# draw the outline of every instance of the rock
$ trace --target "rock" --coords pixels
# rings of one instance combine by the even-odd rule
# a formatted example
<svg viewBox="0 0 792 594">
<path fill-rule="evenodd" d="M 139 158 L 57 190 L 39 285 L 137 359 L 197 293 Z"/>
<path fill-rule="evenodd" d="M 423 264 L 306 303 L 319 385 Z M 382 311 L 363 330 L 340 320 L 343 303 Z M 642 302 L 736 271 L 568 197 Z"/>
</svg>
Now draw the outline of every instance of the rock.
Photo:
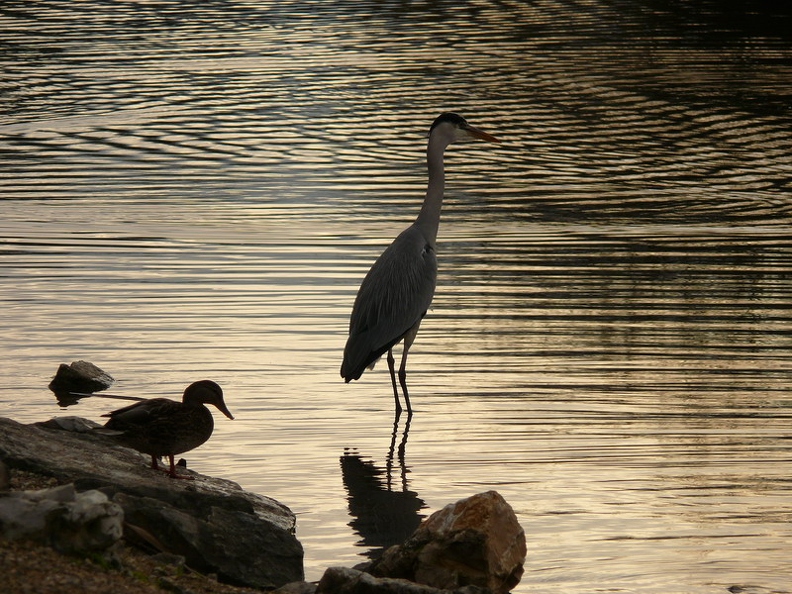
<svg viewBox="0 0 792 594">
<path fill-rule="evenodd" d="M 185 511 L 171 505 L 163 505 L 161 498 L 138 497 L 118 492 L 113 499 L 124 508 L 129 523 L 136 527 L 138 537 L 141 530 L 156 540 L 148 542 L 157 548 L 164 546 L 166 552 L 184 556 L 187 566 L 203 573 L 216 573 L 221 581 L 238 585 L 273 588 L 273 584 L 281 585 L 303 577 L 301 571 L 294 571 L 293 558 L 298 551 L 301 562 L 303 549 L 295 550 L 294 534 L 281 530 L 273 530 L 271 526 L 245 510 L 226 509 L 215 504 L 201 514 Z"/>
<path fill-rule="evenodd" d="M 415 583 L 405 579 L 389 578 L 378 578 L 359 570 L 341 567 L 331 567 L 326 570 L 316 588 L 316 594 L 449 594 L 450 590 L 443 590 L 429 586 Z M 483 594 L 487 591 L 475 586 L 467 586 L 453 590 L 457 594 Z"/>
<path fill-rule="evenodd" d="M 295 516 L 287 507 L 272 499 L 245 491 L 231 481 L 208 477 L 192 472 L 195 481 L 173 480 L 163 473 L 151 470 L 145 457 L 133 450 L 115 444 L 112 440 L 91 431 L 63 431 L 62 426 L 81 428 L 88 424 L 71 420 L 43 424 L 23 425 L 0 417 L 0 458 L 12 469 L 28 470 L 73 483 L 77 491 L 98 490 L 123 508 L 126 519 L 125 539 L 144 543 L 153 551 L 185 556 L 188 566 L 206 573 L 216 573 L 219 580 L 232 584 L 265 589 L 271 589 L 303 579 L 303 550 L 295 535 Z"/>
<path fill-rule="evenodd" d="M 298 581 L 289 583 L 269 593 L 270 594 L 315 594 L 317 589 L 317 583 L 313 582 Z"/>
<path fill-rule="evenodd" d="M 10 489 L 10 477 L 7 466 L 0 459 L 0 492 L 6 491 Z"/>
<path fill-rule="evenodd" d="M 48 421 L 42 422 L 38 424 L 39 426 L 54 429 L 63 429 L 61 430 L 81 433 L 90 433 L 98 429 L 103 428 L 103 425 L 90 420 L 74 416 L 65 416 L 61 417 L 56 417 Z"/>
<path fill-rule="evenodd" d="M 511 507 L 496 491 L 488 491 L 449 505 L 428 517 L 405 543 L 389 548 L 380 559 L 372 563 L 368 571 L 378 577 L 403 578 L 440 589 L 453 589 L 468 585 L 473 585 L 488 589 L 496 594 L 505 594 L 518 584 L 522 575 L 526 551 L 525 535 Z"/>
<path fill-rule="evenodd" d="M 51 536 L 51 543 L 56 550 L 67 553 L 83 553 L 93 551 L 103 551 L 119 540 L 123 533 L 123 511 L 119 505 L 109 501 L 101 491 L 91 490 L 76 494 L 73 503 L 67 504 L 65 512 L 61 514 L 50 514 L 48 518 L 49 529 Z"/>
<path fill-rule="evenodd" d="M 107 389 L 115 382 L 114 378 L 90 362 L 82 361 L 74 361 L 71 365 L 61 364 L 49 385 L 49 389 L 56 394 L 74 392 L 91 393 Z"/>
<path fill-rule="evenodd" d="M 47 490 L 14 492 L 0 499 L 0 531 L 4 538 L 11 540 L 23 538 L 52 546 L 61 552 L 82 555 L 106 550 L 121 538 L 123 530 L 123 511 L 117 504 L 110 502 L 104 494 L 94 490 L 81 493 L 76 492 L 73 483 Z"/>
</svg>

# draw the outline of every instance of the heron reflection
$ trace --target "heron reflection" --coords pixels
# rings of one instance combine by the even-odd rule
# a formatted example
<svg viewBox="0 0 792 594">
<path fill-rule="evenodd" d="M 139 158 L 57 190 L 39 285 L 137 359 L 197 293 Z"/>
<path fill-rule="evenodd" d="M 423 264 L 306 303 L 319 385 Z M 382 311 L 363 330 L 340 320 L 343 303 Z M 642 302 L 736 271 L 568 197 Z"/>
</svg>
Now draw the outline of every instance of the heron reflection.
<svg viewBox="0 0 792 594">
<path fill-rule="evenodd" d="M 416 529 L 424 516 L 419 511 L 427 507 L 417 493 L 409 489 L 407 477 L 409 470 L 405 461 L 405 456 L 410 420 L 406 422 L 402 436 L 397 446 L 399 431 L 399 419 L 398 414 L 394 422 L 390 445 L 383 470 L 372 460 L 366 459 L 355 449 L 346 449 L 340 459 L 343 481 L 348 494 L 349 513 L 354 518 L 349 524 L 362 539 L 357 544 L 366 548 L 364 555 L 370 559 L 376 559 L 390 546 L 404 542 Z"/>
</svg>

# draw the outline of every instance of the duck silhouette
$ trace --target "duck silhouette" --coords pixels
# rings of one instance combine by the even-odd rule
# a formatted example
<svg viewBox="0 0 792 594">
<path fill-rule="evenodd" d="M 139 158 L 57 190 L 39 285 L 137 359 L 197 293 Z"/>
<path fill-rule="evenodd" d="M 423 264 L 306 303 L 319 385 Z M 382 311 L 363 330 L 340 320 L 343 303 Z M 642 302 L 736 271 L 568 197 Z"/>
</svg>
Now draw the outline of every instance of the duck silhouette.
<svg viewBox="0 0 792 594">
<path fill-rule="evenodd" d="M 181 402 L 165 398 L 148 399 L 102 415 L 111 419 L 104 425 L 117 442 L 151 456 L 151 468 L 160 470 L 158 458 L 167 456 L 169 461 L 169 477 L 192 479 L 192 476 L 182 476 L 176 473 L 174 456 L 199 447 L 211 437 L 214 426 L 213 415 L 205 405 L 212 404 L 230 419 L 234 418 L 226 406 L 221 387 L 212 380 L 201 380 L 191 384 L 185 389 Z"/>
</svg>

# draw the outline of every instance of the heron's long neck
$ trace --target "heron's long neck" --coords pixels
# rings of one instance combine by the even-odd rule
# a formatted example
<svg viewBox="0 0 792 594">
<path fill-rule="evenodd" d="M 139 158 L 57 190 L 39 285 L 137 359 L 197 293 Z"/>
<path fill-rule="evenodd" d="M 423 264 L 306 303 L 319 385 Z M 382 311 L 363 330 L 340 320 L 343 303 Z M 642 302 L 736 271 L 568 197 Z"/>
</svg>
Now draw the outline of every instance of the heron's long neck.
<svg viewBox="0 0 792 594">
<path fill-rule="evenodd" d="M 444 164 L 443 157 L 444 151 L 448 144 L 446 140 L 430 136 L 427 152 L 428 172 L 429 181 L 426 196 L 420 212 L 417 218 L 416 223 L 424 233 L 432 247 L 434 247 L 438 231 L 444 191 Z"/>
</svg>

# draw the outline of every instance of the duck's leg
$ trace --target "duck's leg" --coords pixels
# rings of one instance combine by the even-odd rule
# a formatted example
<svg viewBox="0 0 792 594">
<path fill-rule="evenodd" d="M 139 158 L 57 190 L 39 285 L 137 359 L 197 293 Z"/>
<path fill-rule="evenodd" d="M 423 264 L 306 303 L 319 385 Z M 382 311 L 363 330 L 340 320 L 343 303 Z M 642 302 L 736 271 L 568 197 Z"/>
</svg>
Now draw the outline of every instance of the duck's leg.
<svg viewBox="0 0 792 594">
<path fill-rule="evenodd" d="M 159 470 L 158 460 L 156 456 L 155 455 L 151 455 L 151 468 L 155 470 Z"/>
<path fill-rule="evenodd" d="M 176 471 L 174 459 L 174 455 L 169 454 L 168 457 L 170 466 L 170 470 L 168 472 L 170 478 L 188 480 L 194 480 L 194 477 L 189 475 L 179 475 Z"/>
<path fill-rule="evenodd" d="M 169 471 L 168 473 L 171 478 L 180 478 L 178 474 L 176 472 L 174 459 L 174 455 L 170 454 L 168 455 L 169 465 Z"/>
</svg>

